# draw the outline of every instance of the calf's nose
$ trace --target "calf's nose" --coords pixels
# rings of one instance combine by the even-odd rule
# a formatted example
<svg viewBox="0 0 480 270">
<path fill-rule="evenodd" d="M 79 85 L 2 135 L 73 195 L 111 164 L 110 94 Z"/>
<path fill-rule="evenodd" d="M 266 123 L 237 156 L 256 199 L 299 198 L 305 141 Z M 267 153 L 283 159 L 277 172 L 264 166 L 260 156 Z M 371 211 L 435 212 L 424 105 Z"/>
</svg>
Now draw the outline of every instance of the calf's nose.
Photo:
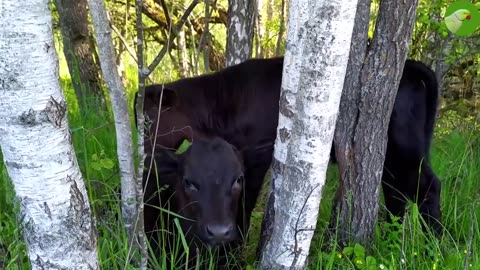
<svg viewBox="0 0 480 270">
<path fill-rule="evenodd" d="M 230 240 L 233 234 L 234 225 L 232 224 L 211 224 L 206 226 L 206 230 L 209 240 L 216 242 L 225 242 Z"/>
</svg>

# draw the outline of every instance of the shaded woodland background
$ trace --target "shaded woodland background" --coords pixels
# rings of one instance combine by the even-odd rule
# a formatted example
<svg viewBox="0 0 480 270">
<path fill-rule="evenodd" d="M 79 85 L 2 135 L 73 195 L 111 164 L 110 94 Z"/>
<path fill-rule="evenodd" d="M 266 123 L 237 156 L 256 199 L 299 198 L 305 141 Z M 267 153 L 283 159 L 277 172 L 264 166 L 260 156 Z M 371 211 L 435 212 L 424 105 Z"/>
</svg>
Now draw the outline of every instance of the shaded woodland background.
<svg viewBox="0 0 480 270">
<path fill-rule="evenodd" d="M 324 241 L 322 233 L 329 219 L 332 198 L 336 188 L 337 171 L 333 166 L 328 175 L 329 181 L 325 189 L 317 231 L 312 247 L 310 265 L 316 269 L 404 269 L 480 269 L 480 240 L 473 235 L 480 235 L 478 216 L 480 161 L 480 140 L 478 136 L 480 116 L 480 31 L 468 37 L 459 37 L 449 33 L 441 19 L 451 1 L 429 1 L 421 0 L 419 6 L 408 58 L 420 60 L 433 68 L 441 85 L 441 102 L 432 154 L 432 162 L 442 181 L 442 204 L 446 225 L 453 235 L 445 240 L 437 240 L 421 235 L 414 206 L 410 209 L 411 219 L 407 219 L 403 227 L 398 224 L 379 224 L 375 254 L 366 255 L 363 247 L 355 246 L 341 252 L 331 248 L 334 244 Z M 100 261 L 104 269 L 123 269 L 128 252 L 125 248 L 126 237 L 123 233 L 119 203 L 119 184 L 113 118 L 100 69 L 93 31 L 85 0 L 69 1 L 55 0 L 52 4 L 56 45 L 60 61 L 60 77 L 69 107 L 69 120 L 77 157 L 88 187 L 90 198 L 98 224 Z M 226 66 L 225 49 L 228 2 L 224 0 L 189 1 L 184 0 L 143 0 L 146 63 L 151 63 L 159 51 L 166 46 L 167 52 L 148 80 L 147 84 L 166 82 L 220 70 Z M 117 56 L 116 62 L 128 95 L 133 126 L 133 95 L 137 91 L 138 81 L 135 51 L 136 46 L 135 13 L 134 0 L 106 0 Z M 18 207 L 14 202 L 14 193 L 3 164 L 0 169 L 0 269 L 30 269 L 17 217 Z M 264 58 L 283 55 L 285 48 L 285 36 L 288 0 L 259 0 L 252 10 L 257 19 L 255 23 L 253 57 Z M 252 235 L 245 247 L 245 259 L 252 265 L 263 211 L 260 203 L 253 216 Z M 372 1 L 369 36 L 372 36 L 379 1 Z M 176 26 L 193 2 L 195 5 L 184 26 L 177 30 Z"/>
<path fill-rule="evenodd" d="M 151 62 L 158 51 L 165 45 L 169 48 L 159 67 L 154 71 L 153 78 L 149 83 L 165 82 L 219 70 L 225 67 L 225 47 L 228 3 L 224 0 L 214 0 L 198 1 L 183 27 L 177 30 L 176 25 L 194 1 L 147 0 L 143 2 L 145 45 L 147 63 Z M 456 36 L 449 33 L 442 21 L 442 15 L 451 1 L 420 1 L 415 28 L 408 58 L 419 60 L 432 67 L 441 83 L 443 101 L 442 112 L 454 107 L 464 114 L 471 109 L 478 108 L 478 99 L 480 86 L 478 54 L 480 50 L 480 41 L 478 32 L 466 38 Z M 102 96 L 101 89 L 102 84 L 91 24 L 87 19 L 86 0 L 77 1 L 69 6 L 62 1 L 56 0 L 57 5 L 53 5 L 54 17 L 54 25 L 59 46 L 64 52 L 70 69 L 77 69 L 80 81 L 84 83 L 84 90 L 75 90 L 78 100 L 82 99 L 85 91 Z M 253 57 L 264 58 L 283 55 L 285 48 L 285 34 L 288 0 L 258 0 L 257 5 L 252 11 L 257 19 L 255 25 Z M 106 1 L 116 48 L 118 68 L 125 80 L 128 68 L 135 65 L 135 13 L 133 1 Z M 373 28 L 377 13 L 378 1 L 372 1 L 372 12 L 369 36 L 373 36 Z M 124 82 L 132 86 L 136 83 L 129 80 Z"/>
</svg>

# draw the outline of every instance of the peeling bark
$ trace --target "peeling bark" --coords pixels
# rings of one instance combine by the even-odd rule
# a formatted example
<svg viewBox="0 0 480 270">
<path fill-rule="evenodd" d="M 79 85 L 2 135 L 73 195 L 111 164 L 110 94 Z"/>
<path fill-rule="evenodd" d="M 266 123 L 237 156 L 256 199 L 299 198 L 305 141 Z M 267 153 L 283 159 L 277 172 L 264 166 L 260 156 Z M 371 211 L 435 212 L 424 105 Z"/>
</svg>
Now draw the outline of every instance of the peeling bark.
<svg viewBox="0 0 480 270">
<path fill-rule="evenodd" d="M 365 38 L 366 32 L 357 34 L 350 62 L 355 64 L 350 67 L 353 76 L 345 85 L 337 131 L 336 138 L 336 151 L 341 177 L 341 185 L 338 192 L 335 212 L 338 216 L 338 242 L 348 242 L 353 241 L 365 244 L 369 243 L 374 235 L 374 227 L 378 215 L 380 187 L 386 150 L 388 125 L 406 58 L 411 35 L 415 19 L 418 0 L 397 1 L 393 0 L 385 0 L 380 3 L 380 9 L 373 38 L 363 61 L 358 57 L 362 57 L 361 49 L 365 48 Z M 368 15 L 369 1 L 362 1 L 356 23 L 359 31 L 366 31 L 365 21 L 361 17 Z M 392 21 L 399 22 L 392 25 Z"/>
<path fill-rule="evenodd" d="M 8 173 L 14 185 L 17 198 L 20 202 L 23 230 L 32 269 L 100 269 L 97 256 L 95 224 L 89 202 L 87 193 L 72 145 L 67 116 L 67 106 L 59 83 L 58 60 L 54 46 L 50 6 L 47 0 L 18 1 L 14 0 L 4 0 L 0 5 L 0 144 Z"/>
<path fill-rule="evenodd" d="M 265 245 L 261 260 L 261 269 L 304 269 L 317 220 L 323 185 L 324 186 L 341 93 L 346 72 L 349 53 L 349 47 L 343 44 L 350 44 L 357 1 L 321 1 L 295 0 L 290 2 L 289 26 L 280 100 L 280 109 L 272 170 L 272 183 L 262 235 L 266 239 L 262 241 Z"/>
</svg>

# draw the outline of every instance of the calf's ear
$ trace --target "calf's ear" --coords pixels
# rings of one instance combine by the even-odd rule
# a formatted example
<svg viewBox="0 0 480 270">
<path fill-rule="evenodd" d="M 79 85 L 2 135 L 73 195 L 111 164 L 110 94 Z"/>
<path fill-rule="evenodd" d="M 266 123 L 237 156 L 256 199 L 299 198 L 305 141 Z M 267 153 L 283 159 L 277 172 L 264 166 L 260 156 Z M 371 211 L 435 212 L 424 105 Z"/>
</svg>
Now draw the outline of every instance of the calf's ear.
<svg viewBox="0 0 480 270">
<path fill-rule="evenodd" d="M 180 155 L 176 155 L 174 151 L 161 149 L 163 150 L 156 150 L 158 151 L 154 154 L 155 158 L 154 160 L 155 164 L 156 171 L 158 175 L 162 176 L 181 173 L 181 157 Z M 149 164 L 145 164 L 146 167 Z"/>
<path fill-rule="evenodd" d="M 176 101 L 176 94 L 175 90 L 169 87 L 162 85 L 150 85 L 145 88 L 144 105 L 145 111 L 152 109 L 158 109 L 161 100 L 163 106 L 173 106 Z"/>
</svg>

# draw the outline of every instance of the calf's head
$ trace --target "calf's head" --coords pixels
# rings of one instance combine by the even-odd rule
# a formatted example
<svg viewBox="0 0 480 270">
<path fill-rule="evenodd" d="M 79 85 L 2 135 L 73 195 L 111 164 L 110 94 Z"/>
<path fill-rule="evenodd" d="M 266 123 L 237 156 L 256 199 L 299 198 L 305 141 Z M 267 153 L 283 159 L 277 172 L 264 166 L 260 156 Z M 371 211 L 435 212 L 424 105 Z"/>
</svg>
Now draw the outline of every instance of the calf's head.
<svg viewBox="0 0 480 270">
<path fill-rule="evenodd" d="M 175 181 L 171 184 L 174 188 L 173 203 L 177 212 L 186 218 L 181 220 L 182 228 L 185 233 L 191 233 L 204 243 L 210 246 L 222 245 L 240 239 L 236 221 L 239 204 L 244 185 L 243 164 L 240 154 L 232 145 L 219 138 L 203 138 L 194 140 L 190 147 L 183 153 L 179 155 L 163 151 L 156 156 L 157 164 L 163 172 L 170 171 L 175 173 Z"/>
</svg>

